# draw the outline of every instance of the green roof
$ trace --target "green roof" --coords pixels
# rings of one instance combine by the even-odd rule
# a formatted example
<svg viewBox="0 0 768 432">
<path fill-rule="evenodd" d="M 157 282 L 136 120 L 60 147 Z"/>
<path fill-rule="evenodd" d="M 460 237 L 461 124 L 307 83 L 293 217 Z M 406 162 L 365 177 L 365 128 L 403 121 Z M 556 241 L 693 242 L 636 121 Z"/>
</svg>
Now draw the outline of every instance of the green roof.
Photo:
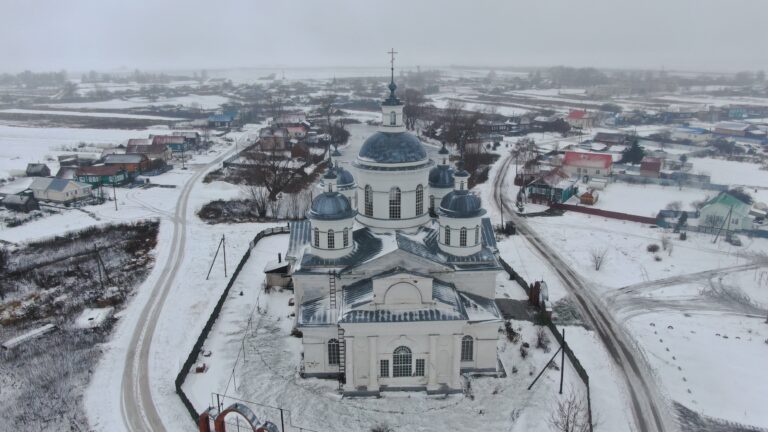
<svg viewBox="0 0 768 432">
<path fill-rule="evenodd" d="M 730 207 L 750 206 L 732 195 L 725 192 L 723 192 L 709 201 L 708 201 L 706 205 L 721 204 Z"/>
</svg>

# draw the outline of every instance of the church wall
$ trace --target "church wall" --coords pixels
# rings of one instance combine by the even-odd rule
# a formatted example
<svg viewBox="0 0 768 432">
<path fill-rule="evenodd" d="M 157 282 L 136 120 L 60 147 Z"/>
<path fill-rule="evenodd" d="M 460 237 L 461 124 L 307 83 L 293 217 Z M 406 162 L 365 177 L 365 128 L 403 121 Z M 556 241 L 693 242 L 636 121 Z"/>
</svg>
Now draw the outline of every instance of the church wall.
<svg viewBox="0 0 768 432">
<path fill-rule="evenodd" d="M 427 387 L 430 368 L 437 367 L 436 381 L 438 385 L 446 385 L 453 388 L 458 370 L 454 374 L 454 334 L 460 333 L 465 321 L 441 322 L 422 322 L 373 324 L 344 324 L 345 336 L 353 338 L 355 349 L 353 356 L 354 383 L 348 383 L 349 390 L 359 390 L 364 387 L 373 392 L 379 388 L 368 388 L 370 384 L 370 357 L 369 336 L 376 336 L 375 381 L 377 386 L 400 387 Z M 400 346 L 407 346 L 412 352 L 412 368 L 415 372 L 416 359 L 425 359 L 425 376 L 392 377 L 393 353 Z M 436 365 L 430 364 L 430 335 L 438 335 L 437 342 Z M 383 358 L 389 361 L 390 377 L 379 377 L 380 362 Z"/>
<path fill-rule="evenodd" d="M 304 373 L 309 376 L 323 376 L 338 373 L 339 369 L 338 365 L 332 365 L 328 363 L 328 350 L 327 345 L 329 340 L 338 338 L 337 326 L 329 326 L 327 327 L 307 327 L 302 329 L 303 333 L 303 337 L 302 341 L 304 353 Z"/>
<path fill-rule="evenodd" d="M 407 219 L 421 216 L 428 212 L 428 199 L 429 195 L 428 174 L 431 165 L 424 168 L 404 171 L 378 171 L 361 169 L 357 170 L 358 188 L 358 208 L 362 216 L 365 209 L 364 202 L 366 185 L 370 185 L 373 190 L 373 217 L 380 219 L 389 219 L 389 192 L 392 187 L 399 187 L 401 191 L 401 219 Z M 416 215 L 416 189 L 420 183 L 424 189 L 424 200 L 423 213 Z"/>
<path fill-rule="evenodd" d="M 483 270 L 481 271 L 462 271 L 453 273 L 453 282 L 458 290 L 464 292 L 481 296 L 487 298 L 495 298 L 496 280 L 499 270 Z"/>
<path fill-rule="evenodd" d="M 497 370 L 497 352 L 498 330 L 501 325 L 501 321 L 493 322 L 468 324 L 463 328 L 463 333 L 473 337 L 473 345 L 474 349 L 473 356 L 473 360 L 468 362 L 461 362 L 461 369 Z"/>
</svg>

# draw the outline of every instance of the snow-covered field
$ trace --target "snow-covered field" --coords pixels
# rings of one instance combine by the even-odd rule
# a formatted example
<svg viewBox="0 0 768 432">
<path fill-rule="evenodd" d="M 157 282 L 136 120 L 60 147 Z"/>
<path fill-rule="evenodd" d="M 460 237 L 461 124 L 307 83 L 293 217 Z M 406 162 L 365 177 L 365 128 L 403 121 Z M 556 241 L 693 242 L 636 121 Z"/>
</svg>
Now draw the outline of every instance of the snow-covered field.
<svg viewBox="0 0 768 432">
<path fill-rule="evenodd" d="M 175 106 L 180 105 L 188 107 L 196 107 L 204 109 L 214 109 L 229 101 L 229 98 L 217 95 L 200 95 L 190 94 L 190 95 L 166 98 L 162 97 L 152 100 L 147 98 L 139 97 L 93 102 L 79 102 L 48 104 L 50 108 L 87 109 L 123 109 L 140 108 L 152 106 L 165 106 L 170 105 Z"/>
<path fill-rule="evenodd" d="M 11 114 L 44 115 L 85 117 L 106 118 L 144 119 L 147 120 L 185 120 L 182 118 L 167 117 L 157 116 L 121 113 L 87 112 L 52 110 L 22 109 L 5 109 L 0 111 L 0 114 L 4 113 Z"/>
<path fill-rule="evenodd" d="M 57 155 L 70 152 L 63 151 L 62 147 L 69 147 L 76 146 L 80 143 L 87 143 L 90 147 L 111 146 L 127 142 L 129 138 L 143 138 L 151 134 L 158 134 L 169 133 L 167 126 L 141 130 L 65 128 L 40 128 L 0 125 L 0 177 L 17 176 L 23 174 L 28 163 L 37 162 L 47 163 L 53 174 L 58 168 Z"/>
</svg>

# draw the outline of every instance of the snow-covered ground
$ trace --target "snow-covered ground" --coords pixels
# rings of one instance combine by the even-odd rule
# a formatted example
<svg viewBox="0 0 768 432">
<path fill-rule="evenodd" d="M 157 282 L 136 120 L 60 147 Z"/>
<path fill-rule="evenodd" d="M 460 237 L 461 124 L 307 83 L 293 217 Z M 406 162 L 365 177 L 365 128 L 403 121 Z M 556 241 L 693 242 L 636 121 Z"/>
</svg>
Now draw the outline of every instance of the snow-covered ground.
<svg viewBox="0 0 768 432">
<path fill-rule="evenodd" d="M 54 174 L 58 168 L 58 162 L 55 155 L 73 152 L 63 151 L 62 147 L 72 147 L 82 143 L 87 143 L 90 147 L 107 146 L 112 146 L 125 143 L 129 138 L 144 138 L 151 134 L 157 134 L 170 133 L 166 126 L 140 130 L 111 129 L 59 128 L 40 128 L 0 125 L 0 177 L 16 176 L 23 175 L 28 163 L 39 162 L 46 163 Z"/>
<path fill-rule="evenodd" d="M 273 421 L 278 417 L 278 411 L 258 404 L 290 410 L 291 432 L 301 426 L 321 431 L 342 430 L 365 430 L 378 423 L 386 423 L 398 431 L 413 430 L 421 431 L 450 429 L 469 430 L 481 419 L 486 430 L 509 430 L 513 431 L 548 430 L 547 413 L 558 399 L 559 372 L 554 369 L 547 371 L 531 392 L 525 389 L 552 354 L 531 347 L 529 358 L 521 358 L 518 345 L 501 340 L 497 351 L 509 375 L 505 378 L 472 378 L 473 399 L 460 395 L 430 397 L 422 393 L 386 393 L 380 398 L 338 398 L 336 381 L 299 378 L 298 373 L 301 344 L 299 339 L 290 336 L 293 320 L 288 302 L 291 296 L 289 291 L 265 293 L 261 290 L 264 265 L 287 247 L 287 236 L 275 236 L 263 240 L 257 245 L 233 289 L 204 349 L 212 352 L 211 357 L 199 357 L 211 368 L 203 374 L 190 374 L 183 388 L 198 409 L 203 410 L 212 403 L 211 393 L 227 394 L 224 406 L 238 399 L 249 401 L 257 414 Z M 622 390 L 616 386 L 609 359 L 592 333 L 580 327 L 567 327 L 567 337 L 595 383 L 592 388 L 593 407 L 603 423 L 618 431 L 626 427 L 628 415 L 620 399 Z M 584 392 L 583 386 L 572 367 L 567 362 L 565 391 Z M 529 322 L 515 322 L 514 327 L 522 329 L 523 341 L 532 342 L 536 328 Z"/>
<path fill-rule="evenodd" d="M 2 109 L 0 113 L 14 114 L 43 115 L 86 117 L 105 118 L 141 119 L 148 120 L 185 120 L 182 118 L 167 117 L 135 114 L 124 113 L 86 112 L 71 111 L 53 110 L 21 109 Z"/>
<path fill-rule="evenodd" d="M 709 191 L 695 188 L 671 186 L 664 186 L 652 184 L 632 184 L 616 182 L 608 184 L 606 188 L 599 192 L 599 200 L 591 207 L 643 216 L 655 217 L 659 210 L 665 209 L 669 203 L 680 202 L 682 210 L 693 210 L 693 202 L 702 201 L 706 198 L 716 195 L 716 191 Z M 568 204 L 578 203 L 578 199 L 573 197 Z"/>
<path fill-rule="evenodd" d="M 140 108 L 152 106 L 165 106 L 170 105 L 175 106 L 180 105 L 188 107 L 196 107 L 204 109 L 213 109 L 217 108 L 222 104 L 229 102 L 229 98 L 218 95 L 200 95 L 190 94 L 190 95 L 166 98 L 162 97 L 152 100 L 147 98 L 139 97 L 93 102 L 79 102 L 48 104 L 50 108 L 87 109 L 123 109 Z"/>
</svg>

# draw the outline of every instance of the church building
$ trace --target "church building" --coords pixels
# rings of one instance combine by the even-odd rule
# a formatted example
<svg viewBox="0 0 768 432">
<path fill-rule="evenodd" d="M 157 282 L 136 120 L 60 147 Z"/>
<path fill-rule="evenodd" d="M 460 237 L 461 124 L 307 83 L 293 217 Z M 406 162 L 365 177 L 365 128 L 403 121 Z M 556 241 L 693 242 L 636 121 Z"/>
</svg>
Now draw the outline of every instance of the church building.
<svg viewBox="0 0 768 432">
<path fill-rule="evenodd" d="M 382 127 L 364 142 L 350 171 L 331 164 L 322 179 L 323 192 L 314 197 L 306 220 L 291 224 L 288 254 L 295 293 L 295 326 L 303 333 L 302 376 L 338 378 L 344 395 L 376 395 L 385 390 L 414 390 L 432 393 L 461 392 L 463 373 L 498 373 L 497 342 L 502 319 L 494 301 L 497 274 L 500 270 L 493 230 L 479 197 L 468 190 L 469 175 L 460 160 L 455 169 L 449 165 L 449 151 L 442 147 L 437 163 L 429 158 L 419 138 L 406 131 L 403 121 L 403 103 L 396 97 L 393 73 L 388 97 L 382 104 Z"/>
</svg>

